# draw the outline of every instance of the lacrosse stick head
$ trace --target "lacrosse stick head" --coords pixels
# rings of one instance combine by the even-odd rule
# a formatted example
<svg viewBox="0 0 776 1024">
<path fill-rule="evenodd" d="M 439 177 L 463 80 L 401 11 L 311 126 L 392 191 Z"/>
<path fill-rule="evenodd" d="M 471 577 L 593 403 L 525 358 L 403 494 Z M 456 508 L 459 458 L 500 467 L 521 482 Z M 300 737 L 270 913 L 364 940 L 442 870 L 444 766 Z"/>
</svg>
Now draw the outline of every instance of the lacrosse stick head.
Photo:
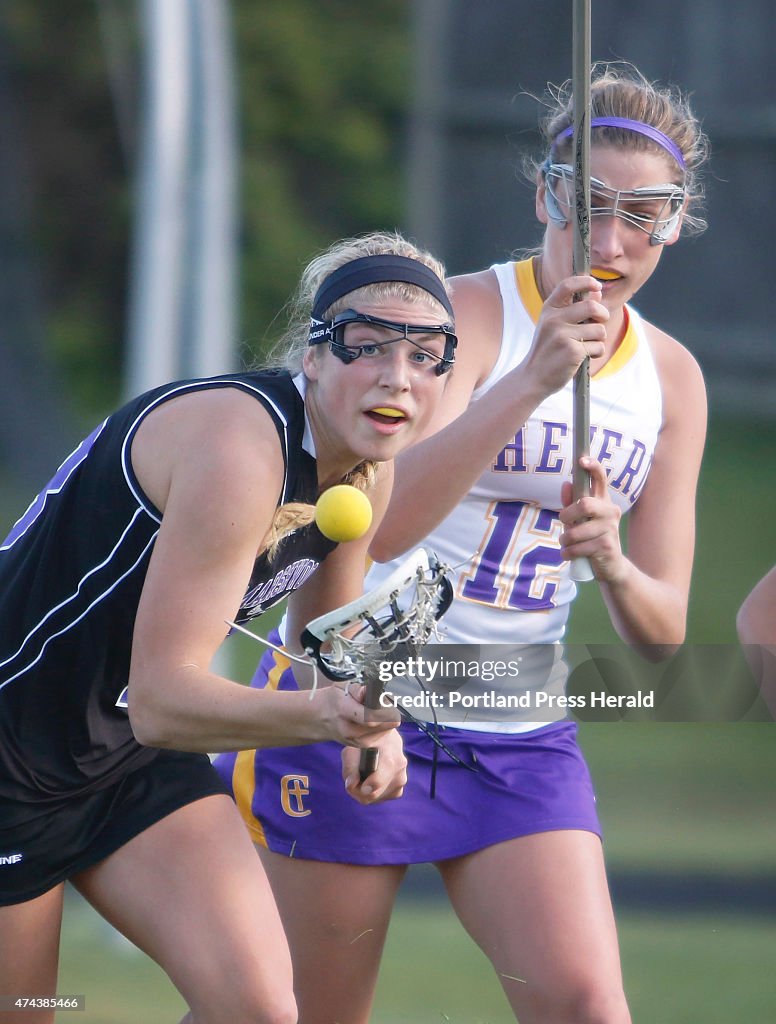
<svg viewBox="0 0 776 1024">
<path fill-rule="evenodd" d="M 357 599 L 309 622 L 301 637 L 302 646 L 327 677 L 337 681 L 362 680 L 366 672 L 402 645 L 411 651 L 419 649 L 435 631 L 436 623 L 452 603 L 453 590 L 447 575 L 449 568 L 441 565 L 434 555 L 421 548 L 413 552 L 381 583 Z"/>
</svg>

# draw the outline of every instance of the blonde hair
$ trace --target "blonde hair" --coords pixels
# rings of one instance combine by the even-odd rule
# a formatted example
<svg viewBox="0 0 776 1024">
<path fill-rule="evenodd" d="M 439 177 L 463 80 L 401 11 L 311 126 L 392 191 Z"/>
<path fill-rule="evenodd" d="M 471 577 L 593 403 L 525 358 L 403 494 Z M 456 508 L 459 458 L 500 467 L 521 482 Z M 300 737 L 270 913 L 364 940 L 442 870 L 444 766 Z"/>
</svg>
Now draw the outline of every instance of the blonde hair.
<svg viewBox="0 0 776 1024">
<path fill-rule="evenodd" d="M 709 150 L 708 140 L 691 109 L 688 98 L 674 85 L 662 86 L 648 80 L 631 64 L 596 63 L 592 68 L 591 83 L 591 117 L 617 117 L 631 119 L 658 129 L 676 145 L 682 154 L 686 168 L 684 174 L 676 163 L 677 184 L 683 184 L 687 198 L 682 229 L 697 235 L 707 227 L 701 212 L 703 191 L 698 172 L 707 159 Z M 548 86 L 547 112 L 538 125 L 546 144 L 545 153 L 551 151 L 553 161 L 570 163 L 573 144 L 571 137 L 559 140 L 557 136 L 573 123 L 573 102 L 572 83 L 568 80 L 560 86 Z M 602 126 L 594 129 L 593 141 L 631 150 L 670 155 L 658 143 L 649 138 L 625 128 Z M 530 160 L 526 168 L 534 184 L 543 163 Z"/>
<path fill-rule="evenodd" d="M 397 255 L 416 260 L 429 268 L 445 283 L 445 268 L 441 261 L 395 232 L 375 232 L 338 241 L 325 251 L 314 257 L 303 271 L 297 291 L 289 304 L 288 326 L 269 353 L 269 366 L 286 369 L 295 374 L 301 371 L 303 357 L 308 345 L 310 316 L 314 298 L 321 284 L 338 268 L 362 257 L 381 255 Z M 354 304 L 392 299 L 411 304 L 424 304 L 443 316 L 447 316 L 443 306 L 430 294 L 416 285 L 400 282 L 385 281 L 365 286 L 343 296 L 323 313 L 329 319 Z"/>
<path fill-rule="evenodd" d="M 298 288 L 289 305 L 288 326 L 269 354 L 267 365 L 271 368 L 285 369 L 294 374 L 301 372 L 304 353 L 308 346 L 310 318 L 314 298 L 321 284 L 338 268 L 359 258 L 377 255 L 398 255 L 419 261 L 434 271 L 446 287 L 444 265 L 432 255 L 395 232 L 375 232 L 338 241 L 311 260 L 302 273 Z M 392 299 L 415 305 L 423 304 L 446 318 L 447 314 L 440 302 L 422 288 L 409 283 L 386 281 L 365 286 L 343 296 L 323 313 L 328 319 L 352 305 Z M 272 559 L 283 537 L 311 523 L 314 518 L 314 506 L 302 503 L 286 503 L 277 509 L 263 545 Z M 349 484 L 366 493 L 374 486 L 378 463 L 364 460 L 338 482 Z"/>
</svg>

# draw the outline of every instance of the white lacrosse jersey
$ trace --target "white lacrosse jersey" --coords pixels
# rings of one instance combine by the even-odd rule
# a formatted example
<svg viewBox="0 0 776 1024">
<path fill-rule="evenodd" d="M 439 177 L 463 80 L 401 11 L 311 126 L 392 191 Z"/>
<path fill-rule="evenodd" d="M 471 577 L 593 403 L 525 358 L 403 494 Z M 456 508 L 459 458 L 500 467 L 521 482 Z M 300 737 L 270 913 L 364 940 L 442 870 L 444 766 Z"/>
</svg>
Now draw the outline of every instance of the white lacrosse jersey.
<svg viewBox="0 0 776 1024">
<path fill-rule="evenodd" d="M 561 483 L 571 479 L 573 460 L 573 385 L 573 381 L 543 401 L 506 447 L 492 453 L 489 465 L 467 496 L 422 543 L 453 568 L 455 599 L 440 624 L 443 642 L 451 644 L 557 644 L 563 637 L 576 586 L 570 577 L 570 563 L 560 558 Z M 653 356 L 640 317 L 631 307 L 626 307 L 627 329 L 619 348 L 591 381 L 590 452 L 606 468 L 612 500 L 626 513 L 638 498 L 648 475 L 662 421 L 661 388 Z M 487 401 L 488 390 L 501 378 L 527 358 L 543 303 L 534 278 L 532 261 L 494 265 L 503 302 L 503 332 L 499 356 L 489 377 L 473 394 L 472 401 Z M 381 581 L 398 563 L 374 564 L 367 578 L 367 588 Z"/>
</svg>

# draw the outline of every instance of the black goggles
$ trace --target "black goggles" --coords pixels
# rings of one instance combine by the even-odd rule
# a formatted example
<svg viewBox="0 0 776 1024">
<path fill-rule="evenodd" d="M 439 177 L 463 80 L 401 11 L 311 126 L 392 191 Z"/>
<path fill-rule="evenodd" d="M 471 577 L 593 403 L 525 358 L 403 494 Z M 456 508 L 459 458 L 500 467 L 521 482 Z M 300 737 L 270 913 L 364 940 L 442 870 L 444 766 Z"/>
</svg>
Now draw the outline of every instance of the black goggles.
<svg viewBox="0 0 776 1024">
<path fill-rule="evenodd" d="M 398 323 L 348 309 L 328 321 L 311 318 L 308 345 L 327 343 L 332 353 L 347 365 L 361 356 L 364 349 L 406 340 L 436 361 L 435 374 L 439 376 L 449 371 L 454 364 L 457 341 L 453 324 L 429 325 Z M 345 345 L 344 340 L 345 327 L 353 323 L 362 323 L 387 329 L 396 333 L 399 337 L 371 342 L 361 345 Z M 412 334 L 444 336 L 444 350 L 441 356 L 413 340 Z"/>
</svg>

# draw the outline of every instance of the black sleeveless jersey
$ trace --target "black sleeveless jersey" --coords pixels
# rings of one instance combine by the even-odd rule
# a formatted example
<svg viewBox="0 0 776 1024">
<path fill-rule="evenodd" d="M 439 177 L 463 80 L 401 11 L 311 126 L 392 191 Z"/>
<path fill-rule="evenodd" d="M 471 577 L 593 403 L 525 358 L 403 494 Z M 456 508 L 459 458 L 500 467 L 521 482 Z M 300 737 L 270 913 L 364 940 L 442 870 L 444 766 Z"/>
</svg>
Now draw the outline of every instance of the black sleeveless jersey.
<svg viewBox="0 0 776 1024">
<path fill-rule="evenodd" d="M 157 751 L 137 744 L 129 723 L 125 701 L 134 621 L 161 515 L 143 493 L 131 468 L 130 442 L 145 416 L 165 401 L 196 391 L 230 386 L 254 396 L 270 414 L 278 432 L 285 462 L 285 477 L 278 505 L 290 501 L 315 503 L 318 490 L 315 459 L 303 447 L 305 416 L 303 399 L 286 371 L 263 371 L 166 384 L 131 401 L 96 428 L 67 459 L 0 545 L 0 828 L 44 812 L 47 804 L 107 786 L 125 773 L 153 759 Z M 285 537 L 271 562 L 264 553 L 257 560 L 237 618 L 241 623 L 260 614 L 304 583 L 334 546 L 312 524 Z"/>
</svg>

